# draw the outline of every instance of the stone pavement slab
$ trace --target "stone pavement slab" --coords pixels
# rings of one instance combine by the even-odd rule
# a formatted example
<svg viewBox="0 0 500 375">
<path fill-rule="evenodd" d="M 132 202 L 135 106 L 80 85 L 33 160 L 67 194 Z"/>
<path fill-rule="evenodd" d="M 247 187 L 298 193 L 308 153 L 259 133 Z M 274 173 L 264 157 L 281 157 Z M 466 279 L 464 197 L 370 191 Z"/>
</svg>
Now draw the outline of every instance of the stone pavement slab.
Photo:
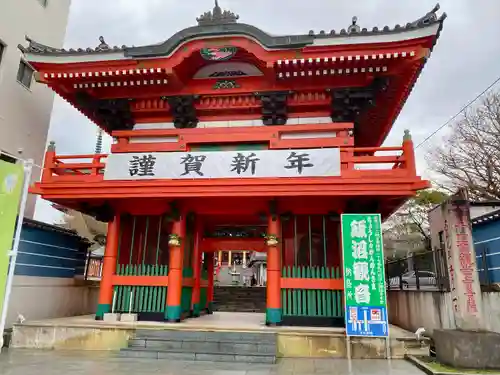
<svg viewBox="0 0 500 375">
<path fill-rule="evenodd" d="M 110 352 L 52 351 L 12 350 L 0 354 L 0 374 L 5 375 L 148 375 L 156 374 L 173 375 L 339 375 L 423 375 L 421 371 L 406 361 L 393 360 L 389 362 L 385 360 L 355 360 L 351 362 L 352 372 L 349 372 L 349 365 L 347 360 L 341 359 L 280 359 L 276 365 L 236 363 L 204 362 L 161 360 L 155 360 L 128 358 L 121 358 Z"/>
</svg>

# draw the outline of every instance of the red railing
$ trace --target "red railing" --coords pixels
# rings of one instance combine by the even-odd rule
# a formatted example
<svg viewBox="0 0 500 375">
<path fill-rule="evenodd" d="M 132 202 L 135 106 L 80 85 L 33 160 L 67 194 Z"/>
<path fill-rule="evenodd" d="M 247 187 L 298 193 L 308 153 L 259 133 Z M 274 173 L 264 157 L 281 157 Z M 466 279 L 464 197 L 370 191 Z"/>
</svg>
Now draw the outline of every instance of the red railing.
<svg viewBox="0 0 500 375">
<path fill-rule="evenodd" d="M 411 140 L 404 140 L 402 147 L 346 147 L 340 148 L 341 161 L 341 176 L 332 178 L 352 179 L 369 177 L 378 178 L 391 178 L 416 177 L 416 170 L 413 146 Z M 74 155 L 64 156 L 56 155 L 54 151 L 47 151 L 41 183 L 75 182 L 75 183 L 98 182 L 103 181 L 106 155 Z"/>
<path fill-rule="evenodd" d="M 62 155 L 56 156 L 55 151 L 47 151 L 45 159 L 44 168 L 42 175 L 42 183 L 47 182 L 62 182 L 66 181 L 87 182 L 94 182 L 98 180 L 101 180 L 104 173 L 105 163 L 101 160 L 107 157 L 107 154 L 84 155 Z"/>
<path fill-rule="evenodd" d="M 112 146 L 111 153 L 148 152 L 191 151 L 193 147 L 210 144 L 219 145 L 241 143 L 256 143 L 265 144 L 271 149 L 308 148 L 341 147 L 354 146 L 354 139 L 351 133 L 354 126 L 352 123 L 326 123 L 322 124 L 310 124 L 287 126 L 224 127 L 214 128 L 179 129 L 148 129 L 125 131 L 113 131 L 113 136 L 118 142 Z"/>
</svg>

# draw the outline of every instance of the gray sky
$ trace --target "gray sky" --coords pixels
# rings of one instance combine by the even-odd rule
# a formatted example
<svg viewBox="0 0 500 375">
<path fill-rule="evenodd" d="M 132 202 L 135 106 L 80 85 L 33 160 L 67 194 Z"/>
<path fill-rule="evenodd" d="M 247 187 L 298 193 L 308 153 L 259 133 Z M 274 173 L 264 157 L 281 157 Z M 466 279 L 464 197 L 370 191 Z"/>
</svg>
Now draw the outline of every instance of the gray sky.
<svg viewBox="0 0 500 375">
<path fill-rule="evenodd" d="M 456 113 L 461 107 L 478 94 L 500 75 L 500 24 L 497 19 L 500 12 L 500 0 L 442 0 L 440 11 L 448 14 L 443 31 L 433 53 L 388 138 L 386 144 L 401 145 L 404 129 L 409 129 L 416 145 L 434 130 Z M 213 0 L 193 0 L 189 1 L 169 0 L 72 0 L 72 4 L 65 46 L 69 48 L 94 47 L 99 44 L 98 37 L 102 34 L 109 45 L 142 45 L 162 42 L 179 30 L 196 24 L 195 18 L 213 7 Z M 352 16 L 357 15 L 360 27 L 403 25 L 422 16 L 434 7 L 436 0 L 352 0 L 219 0 L 221 7 L 239 13 L 241 22 L 254 25 L 272 34 L 303 34 L 312 29 L 316 31 L 346 28 L 350 25 Z M 58 154 L 92 153 L 95 144 L 96 127 L 77 111 L 57 96 L 54 106 L 49 139 L 56 141 Z M 418 168 L 421 175 L 428 177 L 424 159 L 427 148 L 438 142 L 446 130 L 439 133 L 424 147 L 417 149 Z M 37 219 L 50 222 L 60 217 L 44 204 L 37 206 Z M 110 143 L 109 137 L 104 143 L 104 151 L 108 152 Z"/>
</svg>

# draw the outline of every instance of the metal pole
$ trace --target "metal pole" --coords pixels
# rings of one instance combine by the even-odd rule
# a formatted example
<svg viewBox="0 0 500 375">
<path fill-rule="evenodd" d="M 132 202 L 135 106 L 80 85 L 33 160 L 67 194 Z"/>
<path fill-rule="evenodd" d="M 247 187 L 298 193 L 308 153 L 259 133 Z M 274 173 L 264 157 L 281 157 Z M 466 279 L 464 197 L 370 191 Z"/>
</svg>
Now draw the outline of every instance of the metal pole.
<svg viewBox="0 0 500 375">
<path fill-rule="evenodd" d="M 136 216 L 134 216 L 133 219 L 133 226 L 132 231 L 131 242 L 129 258 L 129 262 L 130 266 L 132 264 L 132 260 L 134 245 L 135 234 L 136 224 Z"/>
<path fill-rule="evenodd" d="M 390 341 L 390 336 L 389 334 L 386 338 L 386 353 L 387 359 L 388 373 L 389 375 L 392 374 L 392 362 L 391 358 Z"/>
<path fill-rule="evenodd" d="M 145 263 L 146 256 L 147 250 L 148 233 L 149 225 L 149 216 L 147 216 L 146 219 L 145 235 L 144 244 L 144 248 L 142 262 L 143 266 Z"/>
<path fill-rule="evenodd" d="M 348 373 L 351 374 L 352 374 L 352 362 L 351 347 L 350 336 L 346 336 L 346 351 L 348 362 Z"/>
<path fill-rule="evenodd" d="M 87 250 L 86 257 L 85 269 L 84 274 L 84 280 L 87 280 L 88 278 L 88 272 L 90 267 L 91 259 L 91 251 L 89 250 Z"/>
<path fill-rule="evenodd" d="M 490 286 L 489 273 L 488 265 L 487 264 L 487 251 L 486 247 L 483 247 L 482 252 L 483 272 L 483 278 L 485 285 Z M 480 277 L 480 272 L 479 275 Z"/>
<path fill-rule="evenodd" d="M 155 265 L 158 266 L 159 254 L 160 244 L 161 236 L 162 220 L 162 216 L 160 216 L 159 223 L 158 231 L 157 244 L 156 250 Z"/>
<path fill-rule="evenodd" d="M 128 311 L 129 309 L 129 314 L 133 313 L 132 312 L 133 301 L 133 297 L 134 295 L 132 290 L 130 293 L 129 307 Z"/>
<path fill-rule="evenodd" d="M 19 245 L 27 200 L 33 165 L 33 160 L 30 159 L 24 162 L 24 182 L 18 217 L 17 216 L 17 221 L 15 235 L 11 253 L 10 254 L 10 263 L 8 276 L 6 285 L 5 296 L 2 312 L 0 323 L 0 351 L 3 346 L 4 340 L 4 333 L 12 288 L 13 280 L 14 276 Z"/>
<path fill-rule="evenodd" d="M 311 221 L 311 217 L 309 214 L 308 219 L 308 228 L 309 246 L 309 266 L 312 267 L 312 236 Z"/>
<path fill-rule="evenodd" d="M 326 220 L 325 215 L 322 216 L 323 232 L 323 244 L 324 258 L 324 262 L 323 266 L 327 267 L 327 244 L 326 225 Z"/>
<path fill-rule="evenodd" d="M 113 295 L 112 306 L 111 313 L 114 313 L 115 312 L 116 304 L 117 293 L 117 289 L 114 289 L 113 291 Z"/>
<path fill-rule="evenodd" d="M 298 258 L 298 248 L 297 231 L 297 217 L 298 216 L 294 215 L 294 265 L 297 266 Z"/>
</svg>

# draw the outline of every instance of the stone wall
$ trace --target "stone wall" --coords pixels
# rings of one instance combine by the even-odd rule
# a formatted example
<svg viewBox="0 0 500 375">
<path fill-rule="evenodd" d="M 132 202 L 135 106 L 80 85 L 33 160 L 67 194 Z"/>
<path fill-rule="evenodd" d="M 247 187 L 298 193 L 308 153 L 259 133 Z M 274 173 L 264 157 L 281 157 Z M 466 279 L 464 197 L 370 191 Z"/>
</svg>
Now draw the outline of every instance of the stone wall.
<svg viewBox="0 0 500 375">
<path fill-rule="evenodd" d="M 98 299 L 99 288 L 97 287 L 76 279 L 60 278 L 49 278 L 22 276 L 15 276 L 8 312 L 6 325 L 9 329 L 15 321 L 16 323 L 19 313 L 28 321 L 75 316 L 95 313 Z"/>
<path fill-rule="evenodd" d="M 434 329 L 452 329 L 456 328 L 452 311 L 453 307 L 451 294 L 450 292 L 426 291 L 390 291 L 388 294 L 388 306 L 390 323 L 413 332 L 419 328 L 423 326 L 430 335 Z M 482 292 L 482 305 L 484 313 L 486 329 L 500 333 L 500 292 Z"/>
</svg>

